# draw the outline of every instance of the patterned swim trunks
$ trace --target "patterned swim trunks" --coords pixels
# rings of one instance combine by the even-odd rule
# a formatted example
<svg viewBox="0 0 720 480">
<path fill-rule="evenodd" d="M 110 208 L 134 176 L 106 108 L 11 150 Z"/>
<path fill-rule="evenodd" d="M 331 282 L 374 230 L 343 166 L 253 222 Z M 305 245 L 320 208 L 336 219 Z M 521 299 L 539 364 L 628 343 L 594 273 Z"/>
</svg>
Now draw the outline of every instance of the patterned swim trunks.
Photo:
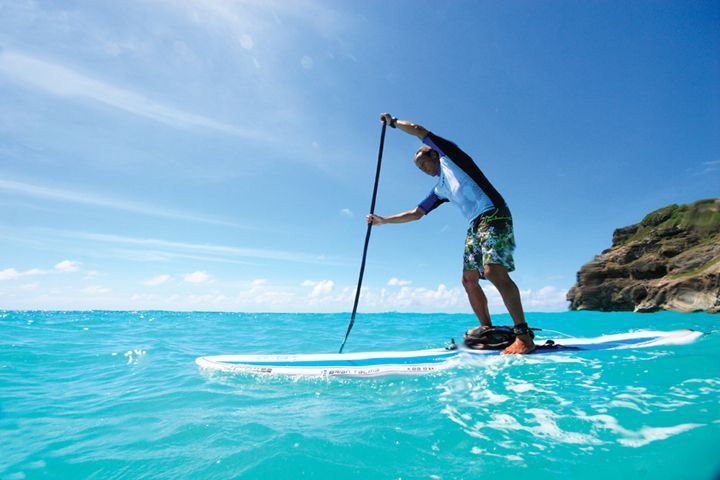
<svg viewBox="0 0 720 480">
<path fill-rule="evenodd" d="M 483 265 L 498 264 L 504 266 L 509 272 L 515 269 L 513 257 L 513 252 L 515 248 L 515 240 L 511 213 L 507 207 L 501 207 L 483 213 L 474 220 L 467 233 L 464 255 L 464 270 L 478 270 L 481 278 L 485 279 Z"/>
</svg>

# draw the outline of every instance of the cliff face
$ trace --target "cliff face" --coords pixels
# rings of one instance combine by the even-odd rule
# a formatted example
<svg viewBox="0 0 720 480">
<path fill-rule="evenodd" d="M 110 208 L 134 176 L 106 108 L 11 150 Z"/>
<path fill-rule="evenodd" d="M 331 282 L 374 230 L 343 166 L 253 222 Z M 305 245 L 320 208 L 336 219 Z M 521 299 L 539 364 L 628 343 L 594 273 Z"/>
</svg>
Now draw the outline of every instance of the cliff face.
<svg viewBox="0 0 720 480">
<path fill-rule="evenodd" d="M 571 303 L 571 310 L 625 311 L 648 312 L 663 310 L 720 312 L 720 199 L 707 199 L 688 205 L 671 205 L 649 214 L 638 224 L 618 229 L 613 233 L 613 245 L 581 268 L 577 275 L 577 283 L 568 293 L 567 298 Z"/>
</svg>

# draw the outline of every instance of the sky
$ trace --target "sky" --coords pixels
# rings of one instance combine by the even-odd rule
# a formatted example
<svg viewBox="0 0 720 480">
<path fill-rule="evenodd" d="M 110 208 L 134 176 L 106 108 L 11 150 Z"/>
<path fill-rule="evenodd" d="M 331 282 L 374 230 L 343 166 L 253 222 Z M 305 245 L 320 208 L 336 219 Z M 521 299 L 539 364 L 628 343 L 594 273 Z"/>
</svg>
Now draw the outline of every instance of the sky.
<svg viewBox="0 0 720 480">
<path fill-rule="evenodd" d="M 267 312 L 347 312 L 352 309 L 374 179 L 383 111 L 416 123 L 459 144 L 472 157 L 510 204 L 517 240 L 515 279 L 527 311 L 563 311 L 578 268 L 611 245 L 613 229 L 636 223 L 656 208 L 720 195 L 720 1 L 428 1 L 202 0 L 48 1 L 0 0 L 0 309 L 150 309 Z M 416 223 L 373 227 L 359 312 L 471 312 L 460 282 L 466 222 L 457 208 L 447 203 Z M 376 212 L 383 216 L 414 208 L 435 185 L 411 162 L 419 141 L 397 130 L 387 130 Z M 483 281 L 492 313 L 506 311 L 495 288 Z"/>
</svg>

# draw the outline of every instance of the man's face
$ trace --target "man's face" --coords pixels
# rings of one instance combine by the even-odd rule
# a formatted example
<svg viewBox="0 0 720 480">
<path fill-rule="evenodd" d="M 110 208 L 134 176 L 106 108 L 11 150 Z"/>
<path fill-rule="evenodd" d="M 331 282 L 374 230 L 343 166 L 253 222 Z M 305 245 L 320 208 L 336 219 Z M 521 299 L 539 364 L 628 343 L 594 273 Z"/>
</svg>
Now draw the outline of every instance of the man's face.
<svg viewBox="0 0 720 480">
<path fill-rule="evenodd" d="M 437 176 L 439 173 L 439 160 L 436 155 L 431 152 L 418 152 L 415 157 L 415 163 L 418 168 L 428 175 L 433 176 Z"/>
</svg>

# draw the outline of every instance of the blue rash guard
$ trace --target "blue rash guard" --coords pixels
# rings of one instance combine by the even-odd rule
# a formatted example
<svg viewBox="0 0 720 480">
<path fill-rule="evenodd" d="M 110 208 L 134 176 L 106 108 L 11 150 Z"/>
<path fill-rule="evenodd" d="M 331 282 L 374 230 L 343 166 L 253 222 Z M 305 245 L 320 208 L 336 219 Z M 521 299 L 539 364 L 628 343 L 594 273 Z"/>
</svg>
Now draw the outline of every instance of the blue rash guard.
<svg viewBox="0 0 720 480">
<path fill-rule="evenodd" d="M 429 132 L 422 141 L 439 153 L 440 159 L 439 179 L 429 196 L 417 206 L 426 214 L 433 210 L 443 203 L 450 201 L 456 205 L 471 224 L 480 215 L 493 209 L 506 207 L 506 202 L 488 180 L 473 160 L 454 143 Z"/>
</svg>

